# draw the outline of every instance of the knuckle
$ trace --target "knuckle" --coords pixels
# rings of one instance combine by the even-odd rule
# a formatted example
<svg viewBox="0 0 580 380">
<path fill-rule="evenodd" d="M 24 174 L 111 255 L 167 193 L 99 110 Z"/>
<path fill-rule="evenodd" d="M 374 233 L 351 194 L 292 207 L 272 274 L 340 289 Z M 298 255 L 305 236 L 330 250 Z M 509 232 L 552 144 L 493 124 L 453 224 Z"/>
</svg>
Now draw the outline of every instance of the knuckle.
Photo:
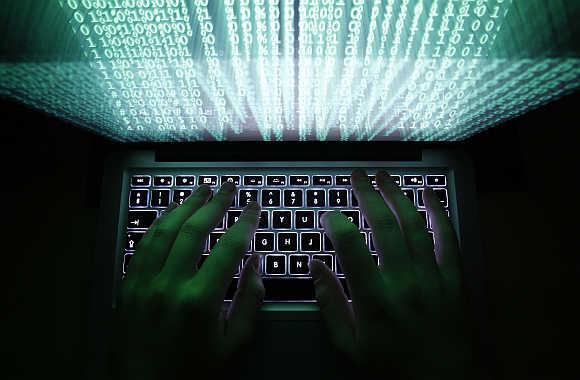
<svg viewBox="0 0 580 380">
<path fill-rule="evenodd" d="M 374 217 L 372 221 L 375 228 L 385 230 L 393 230 L 398 229 L 398 224 L 396 220 L 393 215 L 391 215 L 386 212 L 382 212 Z"/>
<path fill-rule="evenodd" d="M 250 287 L 246 288 L 242 288 L 238 289 L 238 297 L 251 300 L 250 301 L 255 304 L 258 304 L 262 302 L 265 296 L 265 290 L 264 285 L 260 283 Z"/>
<path fill-rule="evenodd" d="M 333 234 L 336 240 L 339 245 L 351 245 L 355 242 L 361 239 L 360 231 L 356 227 L 353 223 L 340 223 L 340 225 L 336 226 L 333 231 Z"/>
<path fill-rule="evenodd" d="M 196 219 L 192 219 L 185 222 L 182 226 L 179 232 L 187 236 L 193 237 L 197 237 L 201 236 L 206 233 L 205 232 L 207 228 L 201 223 L 197 220 Z"/>
<path fill-rule="evenodd" d="M 190 311 L 201 312 L 207 309 L 207 296 L 201 287 L 197 286 L 189 286 L 183 289 L 179 293 L 177 302 L 181 308 Z"/>
<path fill-rule="evenodd" d="M 161 238 L 169 236 L 172 232 L 170 228 L 164 223 L 160 223 L 155 229 L 153 232 L 153 237 L 156 238 Z"/>
<path fill-rule="evenodd" d="M 230 230 L 230 233 L 226 233 L 225 235 L 221 237 L 218 244 L 222 248 L 226 250 L 233 251 L 243 251 L 248 244 L 246 242 L 242 237 L 237 234 L 232 234 Z"/>
</svg>

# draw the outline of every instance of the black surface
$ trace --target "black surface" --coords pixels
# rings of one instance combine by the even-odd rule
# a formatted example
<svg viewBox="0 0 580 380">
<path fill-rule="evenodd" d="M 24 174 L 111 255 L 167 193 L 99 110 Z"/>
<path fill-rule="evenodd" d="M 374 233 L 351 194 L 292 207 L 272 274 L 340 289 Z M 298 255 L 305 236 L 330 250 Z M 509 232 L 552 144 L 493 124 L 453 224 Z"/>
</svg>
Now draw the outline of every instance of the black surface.
<svg viewBox="0 0 580 380">
<path fill-rule="evenodd" d="M 576 348 L 571 339 L 577 295 L 573 286 L 578 279 L 576 190 L 573 182 L 562 184 L 561 179 L 577 175 L 577 110 L 579 95 L 573 95 L 458 144 L 474 158 L 483 244 L 488 267 L 487 281 L 491 300 L 492 333 L 497 344 L 498 378 L 557 378 L 564 375 L 564 368 L 574 363 Z M 2 162 L 2 201 L 3 277 L 4 300 L 2 358 L 6 364 L 2 378 L 15 379 L 55 373 L 60 378 L 80 379 L 87 358 L 85 325 L 90 284 L 88 276 L 95 241 L 96 219 L 99 205 L 103 158 L 107 152 L 125 148 L 17 104 L 0 99 L 0 111 L 4 126 L 0 130 L 0 158 Z M 311 143 L 312 149 L 296 149 L 294 144 L 271 145 L 284 154 L 304 159 L 340 150 L 340 159 L 350 159 L 343 147 Z M 361 159 L 385 159 L 384 152 L 412 152 L 420 144 L 360 143 Z M 240 158 L 257 159 L 256 149 L 236 152 Z M 317 363 L 309 363 L 312 374 L 321 373 Z M 292 355 L 291 348 L 280 346 L 281 355 Z M 233 157 L 224 144 L 210 146 L 224 148 L 223 155 Z M 197 150 L 196 157 L 206 157 Z"/>
</svg>

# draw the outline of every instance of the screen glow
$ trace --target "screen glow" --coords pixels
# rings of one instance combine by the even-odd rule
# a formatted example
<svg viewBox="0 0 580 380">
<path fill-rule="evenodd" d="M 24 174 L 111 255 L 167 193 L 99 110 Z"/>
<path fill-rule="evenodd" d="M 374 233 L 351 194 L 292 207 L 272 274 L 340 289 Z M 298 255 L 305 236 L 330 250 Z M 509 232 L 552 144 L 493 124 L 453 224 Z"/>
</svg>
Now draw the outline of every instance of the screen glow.
<svg viewBox="0 0 580 380">
<path fill-rule="evenodd" d="M 66 30 L 83 55 L 77 58 L 21 59 L 0 60 L 0 95 L 10 97 L 69 120 L 117 141 L 270 140 L 459 140 L 576 90 L 580 79 L 580 61 L 576 50 L 557 47 L 549 33 L 567 34 L 578 7 L 554 0 L 281 0 L 57 0 L 41 10 L 67 23 Z"/>
</svg>

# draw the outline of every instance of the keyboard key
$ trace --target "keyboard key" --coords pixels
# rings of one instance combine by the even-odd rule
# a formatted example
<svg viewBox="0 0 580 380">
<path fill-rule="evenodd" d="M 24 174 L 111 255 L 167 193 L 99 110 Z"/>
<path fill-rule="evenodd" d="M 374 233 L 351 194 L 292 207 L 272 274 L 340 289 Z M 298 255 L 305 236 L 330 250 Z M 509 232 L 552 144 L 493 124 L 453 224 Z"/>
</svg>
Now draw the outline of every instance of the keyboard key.
<svg viewBox="0 0 580 380">
<path fill-rule="evenodd" d="M 175 185 L 179 187 L 182 186 L 194 186 L 195 184 L 195 176 L 188 176 L 178 175 L 180 176 L 176 176 L 176 183 Z"/>
<path fill-rule="evenodd" d="M 315 301 L 315 294 L 313 281 L 309 279 L 299 278 L 264 278 L 263 282 L 265 289 L 265 294 L 264 301 Z"/>
<path fill-rule="evenodd" d="M 257 252 L 274 252 L 274 232 L 256 232 L 254 239 L 254 250 Z"/>
<path fill-rule="evenodd" d="M 312 182 L 314 186 L 331 186 L 332 184 L 332 176 L 328 175 L 316 175 L 312 177 Z"/>
<path fill-rule="evenodd" d="M 215 175 L 201 175 L 203 176 L 199 176 L 199 185 L 217 186 L 218 177 Z"/>
<path fill-rule="evenodd" d="M 315 214 L 313 210 L 296 210 L 295 213 L 295 229 L 314 229 L 315 225 Z"/>
<path fill-rule="evenodd" d="M 355 194 L 353 190 L 350 190 L 351 198 L 351 206 L 353 207 L 357 207 L 359 206 L 358 199 L 357 199 Z"/>
<path fill-rule="evenodd" d="M 144 236 L 144 232 L 128 232 L 126 235 L 126 242 L 125 249 L 130 250 L 135 250 L 136 247 L 138 243 L 142 238 Z"/>
<path fill-rule="evenodd" d="M 332 242 L 328 236 L 324 232 L 324 247 L 323 251 L 326 252 L 334 252 L 335 250 L 333 246 Z"/>
<path fill-rule="evenodd" d="M 249 260 L 252 255 L 250 254 L 245 254 L 242 260 L 241 264 L 242 268 L 246 266 L 247 261 Z"/>
<path fill-rule="evenodd" d="M 439 199 L 443 205 L 444 207 L 448 207 L 448 200 L 447 191 L 446 189 L 434 188 L 433 190 L 435 194 Z"/>
<path fill-rule="evenodd" d="M 292 275 L 305 275 L 309 274 L 309 255 L 289 255 L 289 273 Z"/>
<path fill-rule="evenodd" d="M 152 191 L 151 200 L 151 206 L 154 207 L 159 208 L 168 207 L 170 202 L 170 196 L 171 190 L 167 189 L 168 190 L 154 190 Z"/>
<path fill-rule="evenodd" d="M 272 214 L 272 228 L 277 229 L 290 229 L 291 227 L 291 218 L 292 214 L 291 211 L 273 211 Z"/>
<path fill-rule="evenodd" d="M 285 186 L 286 184 L 286 176 L 284 175 L 268 175 L 266 181 L 267 186 Z"/>
<path fill-rule="evenodd" d="M 368 175 L 368 176 L 369 181 L 374 188 L 375 186 L 376 188 L 377 184 L 376 180 L 375 175 Z"/>
<path fill-rule="evenodd" d="M 344 189 L 343 190 L 331 189 L 328 194 L 329 196 L 329 207 L 345 207 L 347 206 L 347 202 L 348 190 Z"/>
<path fill-rule="evenodd" d="M 209 238 L 208 250 L 212 250 L 219 240 L 224 234 L 226 232 L 211 232 Z"/>
<path fill-rule="evenodd" d="M 415 204 L 415 197 L 413 189 L 401 189 L 405 196 L 410 200 L 412 204 Z"/>
<path fill-rule="evenodd" d="M 139 208 L 143 207 L 143 208 L 148 206 L 148 202 L 149 190 L 141 189 L 139 190 L 132 190 L 130 191 L 129 200 L 129 206 L 133 208 Z"/>
<path fill-rule="evenodd" d="M 173 195 L 173 202 L 174 202 L 180 205 L 191 195 L 192 191 L 193 190 L 185 189 L 175 189 Z"/>
<path fill-rule="evenodd" d="M 222 217 L 218 222 L 218 223 L 215 227 L 215 229 L 224 229 L 224 221 L 225 217 Z"/>
<path fill-rule="evenodd" d="M 362 238 L 363 238 L 364 244 L 367 244 L 367 237 L 366 233 L 361 231 L 360 233 Z"/>
<path fill-rule="evenodd" d="M 282 232 L 277 234 L 278 246 L 278 251 L 283 252 L 293 252 L 297 251 L 298 247 L 298 238 L 297 233 L 293 232 Z"/>
<path fill-rule="evenodd" d="M 129 265 L 131 260 L 133 256 L 133 253 L 126 253 L 123 258 L 123 274 L 127 274 Z"/>
<path fill-rule="evenodd" d="M 257 229 L 259 230 L 264 229 L 268 229 L 270 225 L 269 220 L 269 211 L 263 210 L 261 212 L 259 220 Z"/>
<path fill-rule="evenodd" d="M 371 232 L 369 232 L 369 248 L 371 252 L 376 252 L 376 248 L 374 242 L 373 233 Z"/>
<path fill-rule="evenodd" d="M 284 190 L 284 206 L 287 207 L 303 207 L 303 190 L 297 189 L 298 190 L 292 189 L 288 189 L 290 190 Z"/>
<path fill-rule="evenodd" d="M 399 175 L 390 175 L 390 176 L 395 184 L 399 186 L 401 186 L 401 176 Z"/>
<path fill-rule="evenodd" d="M 279 202 L 281 202 L 280 197 L 281 199 L 281 191 L 276 189 L 264 189 L 261 191 L 262 205 L 264 207 L 280 207 L 281 203 Z"/>
<path fill-rule="evenodd" d="M 241 176 L 237 175 L 226 175 L 220 177 L 220 184 L 225 184 L 223 183 L 229 182 L 233 183 L 237 186 L 239 186 L 241 182 Z"/>
<path fill-rule="evenodd" d="M 331 271 L 334 270 L 333 265 L 333 256 L 329 254 L 316 254 L 312 256 L 312 259 L 314 259 L 322 261 Z"/>
<path fill-rule="evenodd" d="M 366 219 L 365 217 L 364 219 L 364 215 L 365 214 L 361 215 L 361 217 L 363 224 L 363 228 L 366 229 L 370 229 L 370 226 L 367 220 Z"/>
<path fill-rule="evenodd" d="M 203 264 L 206 260 L 209 255 L 210 254 L 202 254 L 199 258 L 197 264 L 198 271 L 202 266 Z"/>
<path fill-rule="evenodd" d="M 163 175 L 165 176 L 154 176 L 154 186 L 164 187 L 168 187 L 172 186 L 173 181 L 173 177 L 171 176 Z"/>
<path fill-rule="evenodd" d="M 417 207 L 423 208 L 425 207 L 423 195 L 424 191 L 424 189 L 417 189 L 417 204 L 416 202 Z"/>
<path fill-rule="evenodd" d="M 337 275 L 344 275 L 344 274 L 340 261 L 338 257 L 337 256 L 335 261 L 336 263 L 336 267 L 335 271 Z M 348 287 L 344 287 L 343 285 L 343 289 L 345 289 L 345 293 L 347 288 Z"/>
<path fill-rule="evenodd" d="M 265 255 L 265 273 L 268 275 L 282 275 L 286 274 L 286 255 Z"/>
<path fill-rule="evenodd" d="M 290 176 L 290 180 L 289 182 L 291 186 L 307 186 L 310 184 L 309 181 L 309 176 L 307 175 L 292 175 Z"/>
<path fill-rule="evenodd" d="M 335 176 L 335 184 L 338 186 L 344 186 L 351 185 L 350 179 L 350 175 L 339 175 Z"/>
<path fill-rule="evenodd" d="M 301 243 L 300 247 L 302 252 L 318 252 L 321 250 L 321 246 L 320 233 L 318 232 L 305 232 L 300 234 Z"/>
<path fill-rule="evenodd" d="M 147 175 L 133 175 L 131 179 L 131 186 L 136 187 L 149 187 L 151 183 L 151 176 Z"/>
<path fill-rule="evenodd" d="M 263 184 L 263 176 L 261 175 L 245 175 L 243 179 L 243 182 L 244 186 L 262 186 Z"/>
<path fill-rule="evenodd" d="M 427 211 L 425 210 L 418 210 L 419 213 L 424 221 L 424 223 L 427 229 L 429 227 L 428 224 Z"/>
<path fill-rule="evenodd" d="M 128 218 L 127 225 L 129 229 L 141 229 L 148 228 L 153 222 L 157 217 L 157 211 L 153 210 L 128 210 Z"/>
<path fill-rule="evenodd" d="M 444 175 L 428 175 L 427 174 L 426 179 L 427 186 L 446 186 L 446 176 Z"/>
<path fill-rule="evenodd" d="M 233 226 L 238 220 L 241 214 L 242 210 L 228 210 L 226 214 L 226 224 L 227 228 L 229 228 Z"/>
<path fill-rule="evenodd" d="M 372 254 L 371 256 L 376 265 L 379 266 L 379 258 L 378 254 Z"/>
<path fill-rule="evenodd" d="M 403 178 L 403 185 L 406 186 L 422 186 L 424 185 L 423 181 L 423 177 L 420 175 L 404 175 Z"/>
<path fill-rule="evenodd" d="M 360 225 L 360 214 L 358 210 L 341 210 L 340 212 L 347 217 L 348 220 L 354 224 L 358 228 Z"/>
<path fill-rule="evenodd" d="M 253 202 L 257 202 L 258 198 L 258 190 L 244 189 L 239 191 L 239 195 L 238 197 L 239 201 L 239 205 L 240 207 L 244 207 L 250 203 Z"/>
<path fill-rule="evenodd" d="M 325 191 L 320 189 L 313 189 L 311 190 L 306 190 L 306 203 L 307 207 L 325 207 Z"/>
</svg>

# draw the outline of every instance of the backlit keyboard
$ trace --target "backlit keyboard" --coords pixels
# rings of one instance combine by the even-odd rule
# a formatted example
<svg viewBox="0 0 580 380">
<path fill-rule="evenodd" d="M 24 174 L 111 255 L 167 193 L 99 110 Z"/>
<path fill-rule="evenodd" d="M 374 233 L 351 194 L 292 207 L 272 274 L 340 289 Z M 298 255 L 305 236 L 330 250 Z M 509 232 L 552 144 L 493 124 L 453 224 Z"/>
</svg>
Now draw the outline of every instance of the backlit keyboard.
<svg viewBox="0 0 580 380">
<path fill-rule="evenodd" d="M 323 261 L 344 282 L 344 274 L 336 257 L 331 241 L 325 234 L 320 222 L 320 217 L 329 210 L 336 210 L 342 213 L 359 228 L 377 265 L 380 260 L 373 243 L 373 234 L 360 210 L 350 184 L 350 168 L 340 169 L 297 169 L 287 170 L 275 168 L 269 169 L 240 169 L 236 175 L 229 172 L 218 173 L 215 168 L 209 173 L 201 168 L 158 172 L 154 169 L 129 173 L 126 227 L 121 272 L 125 275 L 136 245 L 161 211 L 172 202 L 183 203 L 196 187 L 203 184 L 209 185 L 215 192 L 226 180 L 237 185 L 237 194 L 221 223 L 210 234 L 206 243 L 205 251 L 197 265 L 201 266 L 219 239 L 237 220 L 244 206 L 254 200 L 263 206 L 258 227 L 225 299 L 230 301 L 236 288 L 239 274 L 252 252 L 260 252 L 263 256 L 260 266 L 266 289 L 266 301 L 314 301 L 314 289 L 309 274 L 309 260 L 316 259 Z M 425 187 L 432 187 L 449 213 L 448 174 L 444 169 L 390 169 L 389 172 L 404 193 L 415 205 L 425 220 L 426 226 L 431 234 L 430 225 L 423 202 L 422 193 Z M 374 176 L 369 176 L 370 181 L 376 186 Z M 366 171 L 373 174 L 376 170 L 371 168 Z"/>
</svg>

